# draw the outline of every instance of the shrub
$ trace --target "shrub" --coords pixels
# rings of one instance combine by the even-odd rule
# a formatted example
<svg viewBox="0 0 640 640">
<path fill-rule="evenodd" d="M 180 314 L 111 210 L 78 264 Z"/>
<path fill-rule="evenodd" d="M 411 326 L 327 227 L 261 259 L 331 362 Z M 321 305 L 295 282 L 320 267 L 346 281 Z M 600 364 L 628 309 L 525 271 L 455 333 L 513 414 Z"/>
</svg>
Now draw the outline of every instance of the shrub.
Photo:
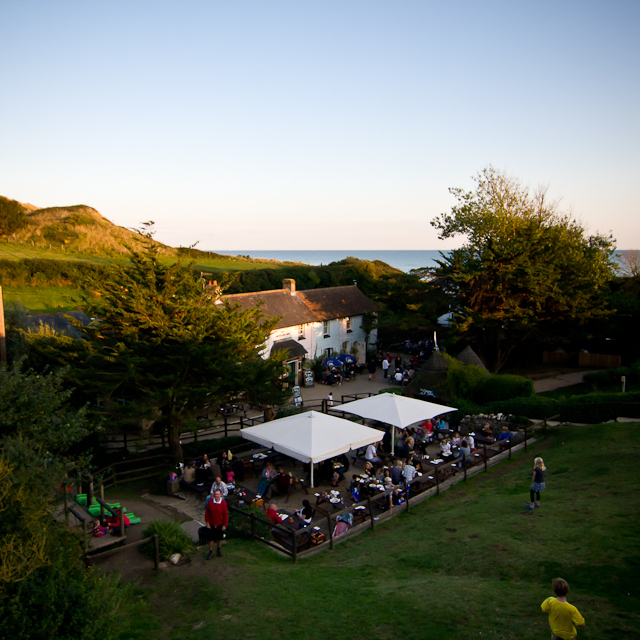
<svg viewBox="0 0 640 640">
<path fill-rule="evenodd" d="M 446 376 L 446 383 L 452 398 L 474 398 L 479 387 L 485 382 L 490 374 L 484 369 L 476 365 L 466 365 L 452 358 L 447 358 L 449 365 Z"/>
<path fill-rule="evenodd" d="M 242 505 L 238 508 L 242 513 L 235 510 L 229 510 L 229 533 L 235 537 L 249 539 L 251 539 L 251 518 L 246 516 L 252 514 L 258 518 L 265 519 L 265 515 L 261 508 L 254 505 Z M 267 538 L 270 534 L 270 526 L 264 522 L 254 520 L 254 532 L 256 536 Z"/>
<path fill-rule="evenodd" d="M 533 397 L 535 392 L 532 380 L 521 376 L 511 375 L 491 375 L 482 382 L 477 389 L 477 394 L 475 399 L 479 402 L 483 403 L 520 398 Z"/>
<path fill-rule="evenodd" d="M 172 554 L 177 553 L 185 555 L 192 550 L 193 544 L 190 538 L 177 522 L 161 520 L 156 519 L 150 523 L 143 533 L 143 537 L 147 538 L 157 534 L 159 541 L 159 554 L 161 560 L 167 560 Z M 154 547 L 152 542 L 147 542 L 142 548 L 145 554 L 152 556 L 154 552 Z"/>
</svg>

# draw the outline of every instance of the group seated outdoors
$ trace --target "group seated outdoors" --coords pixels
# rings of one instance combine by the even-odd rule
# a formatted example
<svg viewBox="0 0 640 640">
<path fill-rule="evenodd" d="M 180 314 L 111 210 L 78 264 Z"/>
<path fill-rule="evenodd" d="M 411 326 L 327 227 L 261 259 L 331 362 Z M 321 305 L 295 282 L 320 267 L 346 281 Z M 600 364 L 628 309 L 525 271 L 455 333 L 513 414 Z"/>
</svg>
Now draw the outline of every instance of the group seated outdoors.
<svg viewBox="0 0 640 640">
<path fill-rule="evenodd" d="M 433 419 L 404 430 L 396 429 L 393 454 L 391 445 L 392 431 L 388 426 L 379 442 L 362 449 L 355 457 L 341 455 L 317 464 L 314 469 L 314 479 L 317 485 L 314 504 L 305 497 L 299 510 L 279 506 L 277 500 L 288 502 L 294 489 L 303 489 L 304 495 L 309 496 L 311 466 L 263 449 L 257 453 L 245 452 L 242 458 L 225 451 L 212 461 L 206 455 L 198 462 L 192 461 L 184 468 L 180 483 L 182 487 L 205 494 L 218 490 L 231 506 L 236 508 L 251 505 L 261 508 L 273 540 L 290 551 L 294 540 L 298 552 L 326 540 L 328 536 L 336 537 L 344 534 L 354 526 L 403 504 L 408 499 L 433 487 L 466 468 L 471 467 L 500 452 L 503 446 L 520 435 L 510 431 L 508 426 L 493 427 L 487 422 L 478 434 L 453 431 L 442 419 Z M 256 490 L 245 487 L 249 482 Z"/>
</svg>

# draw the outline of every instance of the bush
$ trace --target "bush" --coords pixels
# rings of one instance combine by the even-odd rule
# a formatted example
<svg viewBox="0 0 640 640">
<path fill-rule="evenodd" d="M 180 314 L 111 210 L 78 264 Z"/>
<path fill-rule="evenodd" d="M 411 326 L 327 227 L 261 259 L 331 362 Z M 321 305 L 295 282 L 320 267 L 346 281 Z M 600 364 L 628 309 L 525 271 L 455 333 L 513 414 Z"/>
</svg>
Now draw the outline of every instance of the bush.
<svg viewBox="0 0 640 640">
<path fill-rule="evenodd" d="M 192 550 L 193 544 L 187 533 L 183 530 L 177 522 L 160 520 L 156 519 L 150 523 L 143 533 L 144 538 L 150 537 L 157 534 L 159 541 L 159 550 L 160 560 L 166 560 L 175 553 L 186 555 Z M 154 549 L 153 542 L 147 542 L 142 548 L 144 553 L 153 557 Z"/>
<path fill-rule="evenodd" d="M 9 235 L 27 225 L 27 218 L 25 214 L 25 209 L 19 202 L 0 196 L 0 235 Z"/>
<path fill-rule="evenodd" d="M 490 374 L 484 369 L 476 365 L 466 365 L 452 358 L 447 358 L 449 365 L 446 376 L 446 383 L 452 398 L 472 398 L 476 396 L 477 390 L 487 379 Z"/>
<path fill-rule="evenodd" d="M 251 539 L 251 519 L 243 514 L 252 514 L 258 518 L 265 519 L 265 515 L 261 508 L 254 505 L 241 505 L 239 508 L 242 514 L 235 510 L 229 510 L 229 533 L 234 537 L 247 539 Z M 264 522 L 254 520 L 254 532 L 256 536 L 266 538 L 270 536 L 270 526 Z"/>
<path fill-rule="evenodd" d="M 491 375 L 482 382 L 477 389 L 477 393 L 475 399 L 482 404 L 495 401 L 508 400 L 515 398 L 526 398 L 534 396 L 535 392 L 532 380 L 521 376 L 511 375 Z"/>
</svg>

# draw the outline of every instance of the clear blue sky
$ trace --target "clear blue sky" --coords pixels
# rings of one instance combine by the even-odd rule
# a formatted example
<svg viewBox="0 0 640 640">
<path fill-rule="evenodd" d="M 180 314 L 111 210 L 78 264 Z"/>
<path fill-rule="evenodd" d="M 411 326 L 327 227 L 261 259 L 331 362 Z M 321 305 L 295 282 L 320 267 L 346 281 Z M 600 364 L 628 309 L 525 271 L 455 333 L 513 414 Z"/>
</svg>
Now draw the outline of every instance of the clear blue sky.
<svg viewBox="0 0 640 640">
<path fill-rule="evenodd" d="M 640 1 L 510 1 L 240 0 L 90 2 L 0 0 L 0 76 L 4 95 L 0 103 L 0 194 L 41 207 L 87 203 L 116 224 L 130 228 L 154 219 L 159 240 L 175 246 L 198 242 L 202 249 L 446 249 L 460 242 L 440 242 L 429 221 L 454 204 L 447 187 L 472 188 L 471 176 L 490 163 L 534 187 L 542 183 L 593 232 L 612 232 L 620 249 L 640 248 Z"/>
</svg>

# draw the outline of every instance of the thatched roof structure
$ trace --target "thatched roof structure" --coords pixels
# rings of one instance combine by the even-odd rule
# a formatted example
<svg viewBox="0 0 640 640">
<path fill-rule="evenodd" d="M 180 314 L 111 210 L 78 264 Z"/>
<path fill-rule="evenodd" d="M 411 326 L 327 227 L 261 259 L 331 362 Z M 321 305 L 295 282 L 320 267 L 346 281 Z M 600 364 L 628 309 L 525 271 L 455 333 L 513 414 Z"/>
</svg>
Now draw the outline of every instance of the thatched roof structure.
<svg viewBox="0 0 640 640">
<path fill-rule="evenodd" d="M 425 390 L 431 391 L 437 394 L 437 397 L 445 401 L 448 401 L 448 393 L 446 387 L 446 374 L 449 367 L 449 363 L 440 351 L 435 351 L 422 366 L 417 373 L 414 379 L 407 386 L 403 392 L 407 396 L 426 399 Z"/>
<path fill-rule="evenodd" d="M 457 360 L 466 365 L 473 365 L 478 366 L 485 370 L 486 370 L 486 367 L 480 358 L 473 349 L 468 345 L 462 352 L 460 352 L 456 358 Z"/>
</svg>

